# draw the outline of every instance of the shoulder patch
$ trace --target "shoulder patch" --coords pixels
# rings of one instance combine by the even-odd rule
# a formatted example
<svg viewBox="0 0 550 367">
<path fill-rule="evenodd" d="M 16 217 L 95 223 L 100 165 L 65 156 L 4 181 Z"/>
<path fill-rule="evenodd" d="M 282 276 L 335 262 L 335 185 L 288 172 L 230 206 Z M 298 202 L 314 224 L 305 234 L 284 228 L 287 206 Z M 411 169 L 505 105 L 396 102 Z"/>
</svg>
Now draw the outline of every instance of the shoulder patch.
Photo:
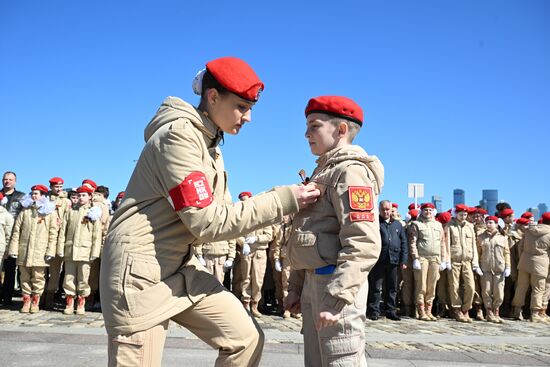
<svg viewBox="0 0 550 367">
<path fill-rule="evenodd" d="M 374 217 L 374 213 L 370 212 L 350 212 L 350 220 L 353 222 L 363 221 L 374 222 L 375 218 Z"/>
<path fill-rule="evenodd" d="M 200 208 L 208 207 L 213 201 L 212 192 L 204 173 L 200 172 L 192 172 L 177 186 L 169 190 L 169 198 L 171 199 L 171 203 L 175 210 L 178 211 L 190 206 Z"/>
<path fill-rule="evenodd" d="M 362 210 L 360 211 L 372 210 L 374 209 L 373 198 L 373 192 L 372 187 L 362 186 L 349 186 L 348 191 L 350 208 L 353 210 Z"/>
</svg>

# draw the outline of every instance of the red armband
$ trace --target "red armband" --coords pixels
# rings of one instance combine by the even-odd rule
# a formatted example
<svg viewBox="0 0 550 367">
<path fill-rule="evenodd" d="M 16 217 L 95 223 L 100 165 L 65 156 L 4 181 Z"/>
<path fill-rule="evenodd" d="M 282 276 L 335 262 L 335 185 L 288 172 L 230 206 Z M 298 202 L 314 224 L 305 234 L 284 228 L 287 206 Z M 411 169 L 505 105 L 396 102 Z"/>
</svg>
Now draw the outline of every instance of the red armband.
<svg viewBox="0 0 550 367">
<path fill-rule="evenodd" d="M 173 206 L 176 211 L 179 211 L 187 207 L 205 208 L 213 202 L 212 192 L 204 173 L 200 172 L 192 172 L 177 186 L 169 190 L 169 196 Z"/>
</svg>

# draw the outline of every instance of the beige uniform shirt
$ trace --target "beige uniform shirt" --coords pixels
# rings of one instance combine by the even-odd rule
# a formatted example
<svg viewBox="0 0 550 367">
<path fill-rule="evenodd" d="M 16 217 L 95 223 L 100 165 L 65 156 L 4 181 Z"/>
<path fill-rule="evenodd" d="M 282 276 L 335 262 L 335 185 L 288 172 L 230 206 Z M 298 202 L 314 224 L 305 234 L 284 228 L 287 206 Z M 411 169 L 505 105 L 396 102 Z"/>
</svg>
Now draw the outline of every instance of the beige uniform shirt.
<svg viewBox="0 0 550 367">
<path fill-rule="evenodd" d="M 507 238 L 498 232 L 492 234 L 486 231 L 477 236 L 477 240 L 479 251 L 479 261 L 480 267 L 483 273 L 500 274 L 506 269 L 510 269 L 510 253 Z"/>
<path fill-rule="evenodd" d="M 292 223 L 292 229 L 288 245 L 288 257 L 292 269 L 289 281 L 289 290 L 301 294 L 305 271 L 310 271 L 330 265 L 337 265 L 330 281 L 327 285 L 322 303 L 331 308 L 339 310 L 355 301 L 355 296 L 379 257 L 381 248 L 378 212 L 378 198 L 383 186 L 384 174 L 383 166 L 376 156 L 369 156 L 360 146 L 346 145 L 332 150 L 319 157 L 311 179 L 321 190 L 321 196 L 317 202 L 294 216 Z"/>
<path fill-rule="evenodd" d="M 524 234 L 523 238 L 520 242 L 520 246 L 521 252 L 518 266 L 518 270 L 528 273 L 537 275 L 547 278 L 550 264 L 550 225 L 542 224 L 529 226 Z"/>
<path fill-rule="evenodd" d="M 291 234 L 292 222 L 288 223 L 283 223 L 279 228 L 274 240 L 274 259 L 283 259 L 287 258 L 288 254 L 288 247 L 287 245 Z"/>
<path fill-rule="evenodd" d="M 256 240 L 250 247 L 251 252 L 259 250 L 266 250 L 269 244 L 273 238 L 273 231 L 272 226 L 268 226 L 257 230 L 246 235 L 247 236 L 237 238 L 237 243 L 241 248 L 244 244 L 246 238 L 249 237 L 255 236 Z"/>
<path fill-rule="evenodd" d="M 281 187 L 234 204 L 225 204 L 224 199 L 227 188 L 227 173 L 221 170 L 223 159 L 218 144 L 222 136 L 216 125 L 192 106 L 178 98 L 167 97 L 145 130 L 145 145 L 128 184 L 124 201 L 114 214 L 103 250 L 100 283 L 102 309 L 108 333 L 123 334 L 146 330 L 183 311 L 220 286 L 218 281 L 200 264 L 189 248 L 194 244 L 234 239 L 242 234 L 281 221 L 283 216 L 298 211 L 298 205 L 290 188 Z"/>
<path fill-rule="evenodd" d="M 466 222 L 460 224 L 456 218 L 452 218 L 449 223 L 445 227 L 446 252 L 450 254 L 451 263 L 458 262 L 470 262 L 473 267 L 479 267 L 479 264 L 477 248 L 476 237 L 473 224 Z"/>
<path fill-rule="evenodd" d="M 439 261 L 448 262 L 448 253 L 445 244 L 445 236 L 443 227 L 440 222 L 439 222 L 434 219 L 429 220 L 420 214 L 416 221 L 410 221 L 407 232 L 409 237 L 409 246 L 411 259 L 417 259 L 420 257 L 439 257 Z"/>
<path fill-rule="evenodd" d="M 55 242 L 57 231 L 56 225 L 52 222 L 53 218 L 52 214 L 44 215 L 39 214 L 35 204 L 31 206 L 23 209 L 18 215 L 13 228 L 8 253 L 17 256 L 16 264 L 19 266 L 34 267 L 44 267 L 49 265 L 44 258 L 46 256 L 55 256 Z"/>
<path fill-rule="evenodd" d="M 4 207 L 0 206 L 0 256 L 3 256 L 6 249 L 6 247 L 10 240 L 13 226 L 14 224 L 14 218 Z"/>
<path fill-rule="evenodd" d="M 90 205 L 85 205 L 81 206 L 77 206 L 67 211 L 60 230 L 57 243 L 57 254 L 66 261 L 90 261 L 91 257 L 98 258 L 100 254 L 102 234 L 102 226 L 100 218 L 92 222 L 86 217 L 91 207 Z"/>
</svg>

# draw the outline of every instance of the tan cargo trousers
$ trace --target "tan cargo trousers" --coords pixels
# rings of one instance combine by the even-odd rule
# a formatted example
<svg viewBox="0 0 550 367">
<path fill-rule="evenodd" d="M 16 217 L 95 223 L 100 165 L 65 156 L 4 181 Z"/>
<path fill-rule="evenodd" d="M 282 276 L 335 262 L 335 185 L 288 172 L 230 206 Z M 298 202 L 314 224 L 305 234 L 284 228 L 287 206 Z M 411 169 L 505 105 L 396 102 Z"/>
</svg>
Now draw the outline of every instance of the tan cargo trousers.
<svg viewBox="0 0 550 367">
<path fill-rule="evenodd" d="M 543 300 L 546 283 L 546 277 L 545 277 L 520 271 L 518 273 L 517 287 L 512 302 L 513 307 L 520 307 L 524 306 L 526 294 L 530 284 L 531 286 L 531 296 L 530 309 L 539 309 L 543 308 Z"/>
<path fill-rule="evenodd" d="M 254 304 L 258 304 L 262 296 L 261 289 L 262 289 L 263 281 L 267 265 L 267 254 L 265 249 L 263 250 L 256 250 L 252 252 L 247 256 L 241 256 L 242 286 L 242 295 L 241 300 L 245 303 L 251 302 Z"/>
<path fill-rule="evenodd" d="M 436 285 L 440 275 L 439 272 L 440 262 L 439 257 L 435 256 L 433 257 L 418 257 L 422 268 L 419 270 L 413 270 L 415 282 L 415 300 L 417 305 L 432 304 L 435 296 Z"/>
<path fill-rule="evenodd" d="M 40 295 L 44 292 L 46 267 L 33 267 L 19 266 L 21 287 L 22 294 L 34 295 L 35 294 Z"/>
<path fill-rule="evenodd" d="M 317 331 L 315 325 L 322 299 L 325 293 L 326 287 L 332 275 L 318 275 L 311 271 L 306 271 L 301 298 L 301 309 L 303 318 L 302 331 L 304 338 L 304 366 L 309 367 L 367 367 L 365 351 L 365 332 L 366 310 L 368 291 L 368 280 L 361 286 L 353 304 L 345 306 L 341 312 L 341 317 L 337 324 Z"/>
<path fill-rule="evenodd" d="M 65 263 L 65 274 L 63 286 L 66 295 L 74 296 L 79 295 L 86 297 L 90 296 L 91 289 L 88 282 L 90 273 L 90 262 L 78 261 L 71 261 L 67 260 Z"/>
<path fill-rule="evenodd" d="M 492 274 L 489 272 L 485 272 L 481 278 L 481 293 L 483 300 L 484 305 L 487 309 L 491 309 L 495 310 L 499 308 L 503 302 L 505 278 L 503 273 Z"/>
<path fill-rule="evenodd" d="M 449 282 L 449 291 L 451 303 L 453 308 L 457 308 L 460 307 L 462 311 L 466 311 L 471 310 L 474 296 L 475 285 L 471 263 L 471 261 L 456 262 L 452 262 L 451 271 L 448 276 Z M 459 294 L 462 279 L 464 288 L 464 294 L 462 299 Z"/>
<path fill-rule="evenodd" d="M 171 320 L 185 327 L 214 349 L 218 350 L 218 357 L 214 366 L 259 366 L 264 342 L 264 335 L 260 328 L 244 309 L 237 298 L 225 289 L 207 296 L 192 307 L 171 318 Z M 122 367 L 126 366 L 139 367 L 154 367 L 161 366 L 162 356 L 169 319 L 150 329 L 127 335 L 108 335 L 108 367 Z"/>
</svg>

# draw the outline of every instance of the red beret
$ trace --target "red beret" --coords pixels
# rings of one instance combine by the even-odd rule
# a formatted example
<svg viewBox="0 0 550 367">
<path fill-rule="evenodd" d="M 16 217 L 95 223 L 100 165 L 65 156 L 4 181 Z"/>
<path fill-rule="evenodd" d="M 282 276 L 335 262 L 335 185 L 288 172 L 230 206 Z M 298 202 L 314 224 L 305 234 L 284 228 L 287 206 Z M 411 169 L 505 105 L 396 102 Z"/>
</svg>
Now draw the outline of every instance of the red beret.
<svg viewBox="0 0 550 367">
<path fill-rule="evenodd" d="M 443 213 L 438 213 L 437 217 L 436 215 L 436 220 L 438 220 L 441 224 L 445 224 L 449 222 L 451 219 L 451 214 L 447 212 L 441 212 Z"/>
<path fill-rule="evenodd" d="M 264 85 L 260 80 L 252 68 L 244 61 L 235 57 L 223 57 L 211 61 L 206 64 L 206 68 L 211 75 L 225 88 L 229 91 L 239 96 L 244 99 L 251 101 L 257 101 L 261 92 L 264 90 Z"/>
<path fill-rule="evenodd" d="M 392 203 L 392 207 L 394 208 L 398 208 L 398 204 L 396 203 Z"/>
<path fill-rule="evenodd" d="M 250 192 L 241 192 L 238 197 L 239 197 L 240 200 L 243 197 L 241 196 L 245 196 L 252 197 L 252 193 Z"/>
<path fill-rule="evenodd" d="M 310 99 L 306 107 L 305 113 L 306 117 L 312 113 L 323 113 L 338 117 L 344 118 L 352 121 L 362 126 L 363 120 L 363 112 L 360 106 L 350 99 L 342 96 L 321 96 Z"/>
<path fill-rule="evenodd" d="M 546 224 L 550 224 L 550 212 L 547 212 L 543 213 L 541 217 L 542 221 L 542 223 Z"/>
<path fill-rule="evenodd" d="M 521 217 L 522 218 L 524 218 L 529 219 L 533 217 L 533 213 L 529 212 L 526 212 L 522 214 Z"/>
<path fill-rule="evenodd" d="M 468 214 L 475 214 L 477 212 L 477 208 L 473 207 L 467 207 L 467 210 Z"/>
<path fill-rule="evenodd" d="M 94 193 L 94 189 L 86 185 L 84 185 L 79 187 L 78 187 L 76 191 L 78 193 L 89 193 L 90 195 Z"/>
<path fill-rule="evenodd" d="M 482 208 L 477 208 L 476 211 L 477 214 L 486 215 L 488 214 L 487 210 L 486 210 Z"/>
<path fill-rule="evenodd" d="M 455 207 L 455 211 L 456 213 L 463 212 L 468 212 L 469 208 L 469 207 L 463 204 L 457 204 Z"/>
<path fill-rule="evenodd" d="M 4 197 L 5 197 L 3 192 L 0 191 L 0 200 L 4 199 Z"/>
<path fill-rule="evenodd" d="M 416 219 L 417 218 L 419 213 L 418 214 L 418 210 L 414 209 L 410 209 L 412 210 L 408 210 L 410 211 L 408 212 L 412 219 Z"/>
<path fill-rule="evenodd" d="M 49 180 L 50 185 L 55 185 L 64 184 L 64 180 L 62 178 L 58 177 L 54 177 Z"/>
<path fill-rule="evenodd" d="M 431 203 L 427 202 L 429 203 L 424 203 L 421 205 L 421 209 L 429 208 L 434 209 L 435 209 L 435 207 L 433 203 Z"/>
<path fill-rule="evenodd" d="M 418 209 L 421 206 L 418 204 L 412 203 L 408 206 L 408 210 Z"/>
<path fill-rule="evenodd" d="M 487 216 L 485 219 L 485 221 L 487 221 L 491 220 L 495 222 L 496 223 L 498 223 L 498 218 L 495 216 Z"/>
<path fill-rule="evenodd" d="M 120 192 L 117 194 L 116 199 L 120 199 L 125 197 L 125 192 L 123 191 L 121 192 Z"/>
<path fill-rule="evenodd" d="M 504 218 L 513 214 L 514 214 L 514 211 L 511 209 L 505 209 L 498 213 L 500 218 Z"/>
<path fill-rule="evenodd" d="M 85 185 L 90 187 L 93 188 L 94 192 L 97 188 L 97 184 L 93 181 L 89 179 L 84 179 L 82 182 L 83 187 Z"/>
<path fill-rule="evenodd" d="M 527 218 L 521 217 L 517 219 L 516 222 L 517 223 L 521 225 L 528 225 L 530 222 L 531 221 Z"/>
<path fill-rule="evenodd" d="M 46 186 L 39 184 L 31 187 L 31 191 L 33 191 L 37 190 L 43 192 L 45 194 L 46 194 L 50 191 L 49 190 Z"/>
</svg>

